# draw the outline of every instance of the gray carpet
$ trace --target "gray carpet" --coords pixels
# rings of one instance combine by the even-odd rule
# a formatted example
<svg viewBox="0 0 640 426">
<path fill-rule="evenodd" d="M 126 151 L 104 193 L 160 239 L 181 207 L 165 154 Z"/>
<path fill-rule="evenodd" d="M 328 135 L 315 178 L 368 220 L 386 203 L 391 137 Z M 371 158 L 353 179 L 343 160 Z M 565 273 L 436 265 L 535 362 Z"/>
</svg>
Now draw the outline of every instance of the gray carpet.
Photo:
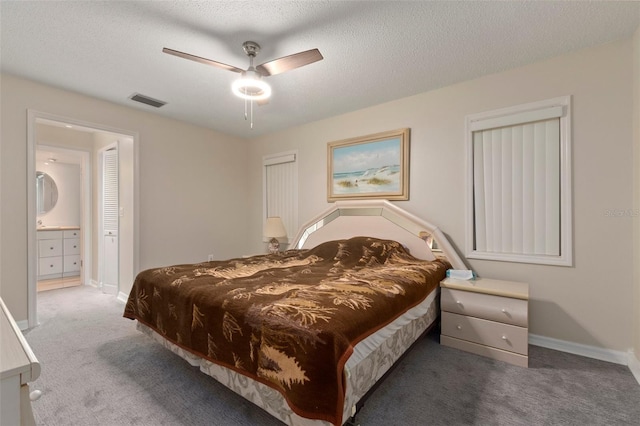
<svg viewBox="0 0 640 426">
<path fill-rule="evenodd" d="M 37 425 L 280 425 L 278 421 L 137 331 L 133 321 L 122 318 L 123 304 L 91 287 L 77 287 L 40 293 L 38 302 L 40 326 L 27 332 L 26 337 L 42 365 L 42 373 L 31 389 L 40 389 L 44 394 L 33 405 Z M 441 346 L 436 333 L 421 340 L 368 400 L 356 419 L 362 426 L 391 425 L 640 425 L 640 387 L 627 367 L 537 347 L 530 345 L 530 369 L 524 369 Z"/>
</svg>

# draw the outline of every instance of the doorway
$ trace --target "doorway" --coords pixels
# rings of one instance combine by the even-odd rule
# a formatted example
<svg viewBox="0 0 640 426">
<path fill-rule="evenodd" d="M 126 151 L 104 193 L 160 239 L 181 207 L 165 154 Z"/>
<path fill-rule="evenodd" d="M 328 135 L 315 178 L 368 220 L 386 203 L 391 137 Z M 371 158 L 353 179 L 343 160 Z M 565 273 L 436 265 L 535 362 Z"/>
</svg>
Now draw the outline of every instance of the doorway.
<svg viewBox="0 0 640 426">
<path fill-rule="evenodd" d="M 36 147 L 36 217 L 37 229 L 36 233 L 37 247 L 36 275 L 38 292 L 80 285 L 89 282 L 90 261 L 90 241 L 91 234 L 82 230 L 90 230 L 91 206 L 91 162 L 88 147 L 81 149 L 72 149 L 38 143 Z M 38 123 L 42 137 L 51 143 L 61 138 L 66 140 L 71 131 L 67 130 L 56 134 L 56 128 L 44 123 Z M 89 260 L 89 265 L 85 268 L 86 260 Z M 89 237 L 86 241 L 83 236 Z"/>
<path fill-rule="evenodd" d="M 137 137 L 136 133 L 50 114 L 29 110 L 28 115 L 28 272 L 28 313 L 29 327 L 37 326 L 37 285 L 39 272 L 39 233 L 49 225 L 52 232 L 62 225 L 77 228 L 81 247 L 81 269 L 78 277 L 81 284 L 102 288 L 104 275 L 103 260 L 103 249 L 100 245 L 99 230 L 102 222 L 98 198 L 101 193 L 100 186 L 102 179 L 98 177 L 99 151 L 109 144 L 117 144 L 120 154 L 118 159 L 119 181 L 118 192 L 122 200 L 116 216 L 119 226 L 119 236 L 116 247 L 117 271 L 108 270 L 116 279 L 110 278 L 115 284 L 111 290 L 120 300 L 126 300 L 127 295 L 120 292 L 118 282 L 133 281 L 134 272 L 138 270 L 137 203 Z M 39 151 L 45 149 L 58 155 L 65 154 L 81 157 L 81 210 L 79 223 L 65 223 L 53 214 L 49 217 L 37 215 L 38 196 L 36 182 L 36 158 Z M 73 243 L 64 239 L 64 229 L 60 229 L 61 244 L 69 243 L 69 250 L 73 250 Z M 72 275 L 73 271 L 67 271 L 66 275 Z M 41 220 L 40 229 L 37 220 Z"/>
</svg>

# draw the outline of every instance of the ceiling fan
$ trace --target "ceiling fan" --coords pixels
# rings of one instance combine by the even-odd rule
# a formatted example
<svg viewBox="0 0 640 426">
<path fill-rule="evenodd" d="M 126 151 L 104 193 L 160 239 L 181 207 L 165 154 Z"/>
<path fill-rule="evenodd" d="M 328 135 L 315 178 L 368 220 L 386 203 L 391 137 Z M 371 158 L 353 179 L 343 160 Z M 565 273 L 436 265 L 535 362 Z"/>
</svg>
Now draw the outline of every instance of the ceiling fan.
<svg viewBox="0 0 640 426">
<path fill-rule="evenodd" d="M 246 100 L 253 101 L 265 101 L 271 94 L 271 88 L 262 78 L 278 74 L 298 68 L 318 61 L 324 58 L 318 49 L 312 49 L 283 57 L 264 63 L 254 67 L 253 60 L 259 52 L 261 48 L 258 43 L 251 41 L 245 41 L 242 46 L 244 51 L 250 60 L 249 68 L 245 70 L 216 61 L 164 47 L 162 52 L 198 62 L 203 64 L 217 67 L 241 74 L 241 78 L 233 83 L 232 88 L 233 92 L 238 96 Z"/>
<path fill-rule="evenodd" d="M 312 49 L 283 57 L 261 64 L 255 67 L 253 63 L 254 59 L 261 49 L 258 43 L 251 41 L 245 41 L 242 46 L 244 51 L 250 60 L 249 68 L 245 70 L 213 60 L 164 47 L 162 52 L 204 64 L 213 66 L 241 74 L 241 77 L 232 84 L 233 93 L 245 100 L 245 120 L 247 120 L 247 101 L 249 101 L 251 122 L 251 128 L 253 128 L 253 100 L 257 101 L 259 105 L 266 103 L 271 94 L 271 88 L 262 78 L 282 73 L 322 60 L 323 56 L 318 49 Z"/>
</svg>

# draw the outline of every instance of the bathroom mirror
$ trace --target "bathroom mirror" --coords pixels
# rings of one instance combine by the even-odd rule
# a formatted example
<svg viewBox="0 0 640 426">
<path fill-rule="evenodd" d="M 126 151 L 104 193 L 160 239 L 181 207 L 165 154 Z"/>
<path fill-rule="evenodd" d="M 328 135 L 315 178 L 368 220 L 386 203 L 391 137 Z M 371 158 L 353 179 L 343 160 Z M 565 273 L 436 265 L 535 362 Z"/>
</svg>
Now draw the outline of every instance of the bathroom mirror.
<svg viewBox="0 0 640 426">
<path fill-rule="evenodd" d="M 52 209 L 55 206 L 58 199 L 58 190 L 55 182 L 50 175 L 40 171 L 36 171 L 36 206 L 38 215 L 46 213 Z"/>
</svg>

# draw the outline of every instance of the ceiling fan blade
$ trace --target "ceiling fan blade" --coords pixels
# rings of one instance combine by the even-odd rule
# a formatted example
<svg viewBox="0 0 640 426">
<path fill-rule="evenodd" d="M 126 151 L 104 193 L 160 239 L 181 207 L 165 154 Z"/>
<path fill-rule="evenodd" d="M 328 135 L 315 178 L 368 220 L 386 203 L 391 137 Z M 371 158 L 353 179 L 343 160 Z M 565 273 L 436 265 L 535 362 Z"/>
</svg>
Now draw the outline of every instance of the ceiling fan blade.
<svg viewBox="0 0 640 426">
<path fill-rule="evenodd" d="M 257 66 L 256 69 L 259 73 L 265 76 L 275 75 L 304 66 L 323 59 L 322 55 L 318 49 L 312 49 L 307 51 L 301 52 L 270 61 Z"/>
<path fill-rule="evenodd" d="M 245 70 L 219 62 L 197 56 L 179 51 L 171 49 L 165 47 L 161 50 L 165 53 L 186 59 L 187 59 L 207 65 L 215 66 L 216 67 L 239 73 L 241 73 Z"/>
</svg>

